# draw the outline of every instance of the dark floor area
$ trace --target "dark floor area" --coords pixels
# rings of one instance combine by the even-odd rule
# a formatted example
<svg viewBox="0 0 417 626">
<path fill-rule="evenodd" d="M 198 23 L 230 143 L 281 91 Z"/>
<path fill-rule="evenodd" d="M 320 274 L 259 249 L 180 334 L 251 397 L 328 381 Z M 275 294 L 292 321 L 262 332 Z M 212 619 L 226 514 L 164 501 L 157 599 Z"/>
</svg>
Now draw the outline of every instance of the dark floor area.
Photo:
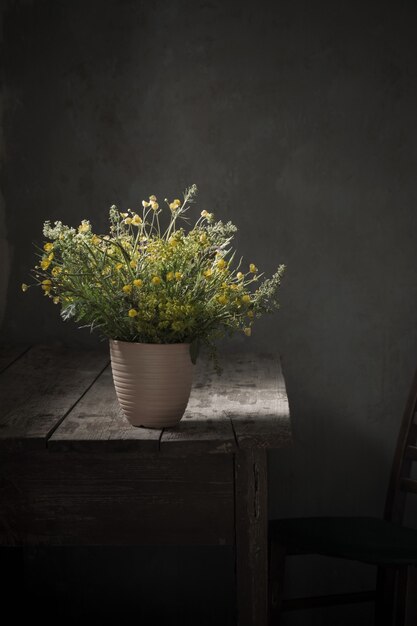
<svg viewBox="0 0 417 626">
<path fill-rule="evenodd" d="M 3 584 L 4 609 L 10 609 L 14 619 L 41 619 L 43 624 L 57 621 L 74 624 L 87 619 L 124 624 L 135 622 L 144 626 L 159 624 L 214 626 L 232 626 L 234 622 L 234 567 L 232 549 L 223 547 L 175 548 L 148 547 L 64 548 L 32 548 L 31 549 L 9 548 L 2 549 L 3 574 L 7 572 Z"/>
</svg>

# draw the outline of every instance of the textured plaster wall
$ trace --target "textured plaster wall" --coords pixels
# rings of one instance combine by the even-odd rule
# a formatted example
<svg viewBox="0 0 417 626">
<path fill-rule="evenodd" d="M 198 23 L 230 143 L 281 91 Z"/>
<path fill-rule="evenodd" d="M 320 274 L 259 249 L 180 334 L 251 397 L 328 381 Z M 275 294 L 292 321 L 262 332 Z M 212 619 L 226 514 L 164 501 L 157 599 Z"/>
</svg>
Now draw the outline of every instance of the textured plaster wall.
<svg viewBox="0 0 417 626">
<path fill-rule="evenodd" d="M 3 322 L 5 313 L 9 273 L 10 271 L 9 258 L 10 260 L 9 242 L 7 238 L 5 200 L 0 185 L 0 327 Z M 7 105 L 7 88 L 4 78 L 4 67 L 0 65 L 0 168 L 6 159 L 6 147 L 4 139 L 2 119 L 4 111 Z M 3 50 L 3 10 L 0 9 L 0 50 Z"/>
<path fill-rule="evenodd" d="M 200 188 L 200 206 L 240 225 L 239 248 L 247 258 L 271 273 L 280 261 L 289 268 L 281 291 L 282 311 L 259 324 L 246 349 L 263 348 L 282 354 L 292 410 L 295 448 L 270 455 L 270 515 L 343 514 L 380 514 L 401 413 L 417 355 L 416 139 L 416 44 L 413 3 L 295 1 L 261 2 L 180 1 L 10 1 L 4 9 L 3 58 L 7 97 L 0 136 L 1 158 L 0 226 L 1 230 L 0 296 L 5 294 L 3 336 L 15 340 L 96 343 L 97 339 L 60 321 L 57 310 L 37 293 L 21 294 L 18 288 L 33 260 L 32 240 L 40 240 L 43 219 L 58 219 L 75 224 L 89 216 L 99 230 L 105 226 L 107 208 L 113 203 L 133 207 L 150 194 L 173 197 L 194 181 Z M 338 576 L 346 586 L 368 578 L 368 572 L 311 562 L 292 568 L 292 587 L 310 589 L 316 566 L 321 569 L 324 588 L 329 588 Z M 300 623 L 319 623 L 317 619 L 335 619 L 331 613 L 304 617 Z M 367 624 L 368 612 L 358 607 L 355 619 Z"/>
</svg>

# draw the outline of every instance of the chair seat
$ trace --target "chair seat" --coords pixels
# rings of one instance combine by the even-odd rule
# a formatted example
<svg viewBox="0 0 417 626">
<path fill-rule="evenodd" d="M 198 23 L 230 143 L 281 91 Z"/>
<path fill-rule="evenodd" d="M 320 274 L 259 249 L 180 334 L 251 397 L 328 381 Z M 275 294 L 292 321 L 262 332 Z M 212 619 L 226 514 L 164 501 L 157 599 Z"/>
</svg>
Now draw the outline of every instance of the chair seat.
<svg viewBox="0 0 417 626">
<path fill-rule="evenodd" d="M 313 553 L 359 561 L 376 565 L 396 565 L 417 564 L 417 530 L 405 527 L 376 518 L 364 517 L 316 517 L 312 518 L 279 519 L 270 521 L 269 529 L 271 540 L 286 547 L 288 553 L 295 552 Z"/>
</svg>

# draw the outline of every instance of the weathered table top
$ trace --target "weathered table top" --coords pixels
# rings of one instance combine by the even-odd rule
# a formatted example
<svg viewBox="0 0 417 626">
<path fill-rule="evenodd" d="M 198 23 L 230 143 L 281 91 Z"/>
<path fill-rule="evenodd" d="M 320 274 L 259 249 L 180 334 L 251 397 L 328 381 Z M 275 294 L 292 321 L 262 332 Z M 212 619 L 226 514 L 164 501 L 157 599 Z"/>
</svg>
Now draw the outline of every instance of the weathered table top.
<svg viewBox="0 0 417 626">
<path fill-rule="evenodd" d="M 220 357 L 223 373 L 220 377 L 202 360 L 197 363 L 193 388 L 186 412 L 178 427 L 159 430 L 132 427 L 121 413 L 114 390 L 107 351 L 97 351 L 48 346 L 18 347 L 3 346 L 0 351 L 0 445 L 14 445 L 55 450 L 125 450 L 177 455 L 202 452 L 217 453 L 233 453 L 239 449 L 251 447 L 276 448 L 285 446 L 291 439 L 289 409 L 284 380 L 279 360 L 267 355 L 239 354 Z"/>
</svg>

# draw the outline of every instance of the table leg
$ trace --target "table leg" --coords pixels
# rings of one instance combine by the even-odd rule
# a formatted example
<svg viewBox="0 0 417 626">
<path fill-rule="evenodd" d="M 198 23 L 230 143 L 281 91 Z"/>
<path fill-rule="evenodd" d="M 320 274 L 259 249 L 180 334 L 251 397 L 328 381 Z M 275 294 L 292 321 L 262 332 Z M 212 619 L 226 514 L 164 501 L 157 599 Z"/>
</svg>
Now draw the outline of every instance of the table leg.
<svg viewBox="0 0 417 626">
<path fill-rule="evenodd" d="M 267 537 L 268 525 L 267 502 L 267 468 L 266 449 L 248 449 L 239 451 L 235 456 L 235 516 L 236 538 L 236 577 L 237 599 L 237 626 L 266 626 L 268 618 L 268 554 Z"/>
</svg>

